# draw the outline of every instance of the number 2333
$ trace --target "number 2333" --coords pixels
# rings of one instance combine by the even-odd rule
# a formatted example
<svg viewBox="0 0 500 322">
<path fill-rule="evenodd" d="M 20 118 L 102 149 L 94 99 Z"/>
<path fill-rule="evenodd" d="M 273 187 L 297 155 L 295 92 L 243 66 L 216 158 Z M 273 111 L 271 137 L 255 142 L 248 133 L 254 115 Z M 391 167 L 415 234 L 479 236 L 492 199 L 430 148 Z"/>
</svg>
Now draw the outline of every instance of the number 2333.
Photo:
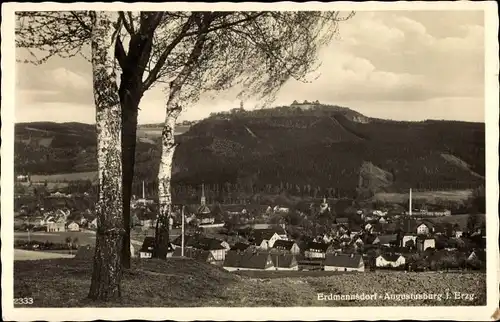
<svg viewBox="0 0 500 322">
<path fill-rule="evenodd" d="M 33 304 L 33 298 L 14 298 L 14 305 L 28 305 Z"/>
</svg>

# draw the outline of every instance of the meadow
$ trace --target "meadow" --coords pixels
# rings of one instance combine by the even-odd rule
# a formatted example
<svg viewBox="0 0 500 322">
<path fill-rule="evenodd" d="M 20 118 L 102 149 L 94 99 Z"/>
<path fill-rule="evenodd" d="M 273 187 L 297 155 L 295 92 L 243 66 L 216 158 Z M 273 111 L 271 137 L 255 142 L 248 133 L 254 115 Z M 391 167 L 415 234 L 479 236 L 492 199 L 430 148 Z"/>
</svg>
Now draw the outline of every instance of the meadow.
<svg viewBox="0 0 500 322">
<path fill-rule="evenodd" d="M 79 181 L 86 180 L 97 181 L 97 171 L 89 171 L 87 172 L 81 172 L 65 173 L 45 175 L 31 175 L 31 181 L 34 182 L 64 182 Z"/>
<path fill-rule="evenodd" d="M 122 299 L 116 302 L 104 303 L 89 302 L 86 297 L 90 285 L 91 261 L 72 259 L 57 259 L 34 261 L 15 261 L 14 266 L 14 297 L 33 297 L 34 303 L 31 307 L 213 307 L 306 306 L 466 306 L 486 305 L 486 273 L 479 272 L 442 273 L 438 272 L 412 273 L 382 271 L 358 273 L 348 273 L 323 276 L 299 276 L 275 278 L 254 278 L 228 272 L 218 267 L 185 258 L 171 258 L 165 261 L 153 259 L 149 260 L 133 260 L 132 269 L 125 269 L 122 284 Z M 376 293 L 381 296 L 371 301 L 324 301 L 318 300 L 318 293 L 343 295 Z M 432 300 L 384 300 L 385 293 L 394 294 L 441 294 L 441 298 Z M 456 299 L 453 292 L 473 295 L 467 299 L 463 298 Z"/>
<path fill-rule="evenodd" d="M 456 202 L 460 203 L 465 201 L 471 197 L 473 192 L 472 190 L 467 189 L 465 190 L 453 190 L 431 191 L 413 191 L 412 194 L 413 199 L 424 200 L 428 203 L 432 204 L 436 204 L 440 200 L 444 200 L 452 202 Z M 373 200 L 382 202 L 387 203 L 399 203 L 399 204 L 407 202 L 409 197 L 409 193 L 399 193 L 379 192 L 374 195 Z"/>
</svg>

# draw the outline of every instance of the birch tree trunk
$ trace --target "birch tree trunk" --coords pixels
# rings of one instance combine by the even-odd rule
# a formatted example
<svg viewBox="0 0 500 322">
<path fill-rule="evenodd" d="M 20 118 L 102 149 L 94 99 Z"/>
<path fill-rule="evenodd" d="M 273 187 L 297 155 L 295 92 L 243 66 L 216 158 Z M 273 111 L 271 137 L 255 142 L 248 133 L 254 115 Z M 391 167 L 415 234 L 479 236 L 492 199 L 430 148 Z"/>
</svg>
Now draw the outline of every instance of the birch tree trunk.
<svg viewBox="0 0 500 322">
<path fill-rule="evenodd" d="M 171 192 L 171 178 L 173 159 L 176 145 L 174 133 L 176 121 L 182 109 L 179 103 L 178 90 L 173 89 L 167 102 L 165 123 L 162 132 L 162 151 L 158 176 L 158 184 L 159 210 L 158 223 L 156 227 L 156 257 L 165 259 L 167 254 L 169 241 L 169 223 L 171 212 L 171 205 L 172 201 Z"/>
<path fill-rule="evenodd" d="M 206 34 L 211 22 L 211 18 L 206 21 L 199 21 L 200 27 L 197 38 L 185 65 L 175 79 L 170 83 L 169 94 L 166 106 L 166 117 L 162 134 L 162 151 L 158 177 L 159 214 L 158 219 L 159 223 L 156 230 L 156 257 L 165 259 L 169 243 L 169 221 L 171 213 L 171 178 L 173 158 L 176 146 L 174 134 L 176 120 L 182 110 L 180 99 L 180 95 L 183 87 L 186 81 L 191 75 L 194 69 L 198 67 L 197 62 L 201 55 L 206 39 Z"/>
<path fill-rule="evenodd" d="M 119 298 L 121 294 L 120 286 L 122 271 L 121 258 L 124 229 L 123 225 L 122 206 L 121 121 L 121 109 L 116 80 L 114 46 L 118 26 L 113 26 L 112 12 L 92 12 L 92 34 L 91 38 L 92 48 L 93 86 L 96 112 L 97 152 L 99 187 L 99 196 L 96 206 L 97 224 L 96 243 L 91 284 L 89 294 L 89 299 L 106 301 Z"/>
</svg>

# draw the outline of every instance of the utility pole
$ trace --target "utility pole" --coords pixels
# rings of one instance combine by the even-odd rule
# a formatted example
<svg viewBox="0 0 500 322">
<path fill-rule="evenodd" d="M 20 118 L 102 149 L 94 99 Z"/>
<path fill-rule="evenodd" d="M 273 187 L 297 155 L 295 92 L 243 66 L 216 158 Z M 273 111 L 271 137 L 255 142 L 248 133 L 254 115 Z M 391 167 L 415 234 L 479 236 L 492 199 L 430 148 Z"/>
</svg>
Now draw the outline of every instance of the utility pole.
<svg viewBox="0 0 500 322">
<path fill-rule="evenodd" d="M 184 257 L 184 244 L 185 240 L 184 231 L 184 225 L 185 221 L 184 216 L 184 211 L 185 207 L 183 204 L 181 212 L 182 221 L 181 228 L 181 256 Z"/>
</svg>

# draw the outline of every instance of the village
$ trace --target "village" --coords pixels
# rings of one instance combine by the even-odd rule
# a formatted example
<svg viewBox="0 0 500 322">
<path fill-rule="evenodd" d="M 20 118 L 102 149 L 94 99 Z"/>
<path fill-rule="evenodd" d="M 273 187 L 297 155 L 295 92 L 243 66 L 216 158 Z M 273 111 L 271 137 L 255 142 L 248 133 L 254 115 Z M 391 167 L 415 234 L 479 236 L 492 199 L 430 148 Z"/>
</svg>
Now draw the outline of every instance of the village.
<svg viewBox="0 0 500 322">
<path fill-rule="evenodd" d="M 310 213 L 280 205 L 260 205 L 250 211 L 245 205 L 229 207 L 208 205 L 206 199 L 203 185 L 199 205 L 173 205 L 173 212 L 169 222 L 169 228 L 171 240 L 167 257 L 185 257 L 221 267 L 228 271 L 316 271 L 361 272 L 379 270 L 427 271 L 432 270 L 485 270 L 485 235 L 484 222 L 471 215 L 465 226 L 435 219 L 454 217 L 447 209 L 415 209 L 411 204 L 411 190 L 408 210 L 395 213 L 386 209 L 357 209 L 353 214 L 331 214 L 331 206 L 325 197 L 319 204 L 310 203 Z M 91 210 L 75 213 L 66 207 L 49 211 L 38 209 L 32 215 L 26 207 L 21 205 L 15 216 L 16 237 L 15 247 L 27 250 L 68 252 L 76 254 L 75 258 L 89 259 L 93 257 L 94 237 L 97 221 Z M 155 201 L 145 197 L 144 190 L 141 198 L 134 196 L 131 206 L 132 214 L 131 255 L 141 260 L 153 259 L 155 252 Z M 327 218 L 327 225 L 314 229 L 294 226 L 288 218 L 292 216 L 318 218 Z M 70 194 L 55 192 L 46 197 L 58 199 L 70 198 Z"/>
</svg>

